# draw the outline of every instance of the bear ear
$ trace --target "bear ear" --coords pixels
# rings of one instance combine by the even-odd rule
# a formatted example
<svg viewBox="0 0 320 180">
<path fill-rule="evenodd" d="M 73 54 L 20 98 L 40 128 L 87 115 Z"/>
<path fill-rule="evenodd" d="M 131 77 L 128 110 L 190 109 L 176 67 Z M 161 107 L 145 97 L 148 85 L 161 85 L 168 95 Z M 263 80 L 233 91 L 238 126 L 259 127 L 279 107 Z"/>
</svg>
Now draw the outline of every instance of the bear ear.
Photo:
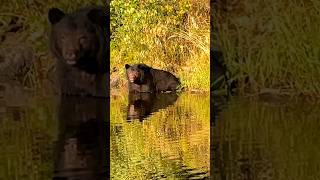
<svg viewBox="0 0 320 180">
<path fill-rule="evenodd" d="M 128 69 L 130 66 L 131 65 L 125 64 L 125 68 Z"/>
<path fill-rule="evenodd" d="M 48 18 L 51 24 L 53 25 L 59 22 L 65 15 L 65 13 L 59 9 L 57 8 L 51 8 L 48 13 Z"/>
<path fill-rule="evenodd" d="M 109 26 L 109 18 L 107 14 L 107 10 L 105 10 L 102 8 L 95 8 L 91 10 L 90 10 L 87 15 L 90 21 L 98 25 L 103 28 L 105 28 Z"/>
</svg>

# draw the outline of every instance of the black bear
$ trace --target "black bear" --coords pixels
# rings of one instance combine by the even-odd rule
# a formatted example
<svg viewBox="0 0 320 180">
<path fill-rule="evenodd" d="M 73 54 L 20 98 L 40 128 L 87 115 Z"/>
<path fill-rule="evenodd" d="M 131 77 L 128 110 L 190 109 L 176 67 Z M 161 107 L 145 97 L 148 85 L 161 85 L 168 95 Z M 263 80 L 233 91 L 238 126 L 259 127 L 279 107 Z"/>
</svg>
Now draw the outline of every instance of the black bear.
<svg viewBox="0 0 320 180">
<path fill-rule="evenodd" d="M 108 97 L 107 89 L 108 90 L 107 76 L 109 72 L 109 68 L 108 64 L 110 54 L 107 34 L 110 32 L 109 27 L 109 17 L 107 12 L 108 11 L 101 7 L 87 7 L 68 14 L 65 13 L 59 9 L 55 8 L 49 9 L 48 18 L 51 24 L 51 28 L 50 47 L 52 52 L 57 59 L 56 67 L 58 84 L 62 94 L 77 95 L 86 95 L 98 97 Z"/>
<path fill-rule="evenodd" d="M 155 69 L 144 64 L 135 64 L 131 66 L 127 64 L 125 65 L 126 71 L 126 73 L 128 81 L 128 86 L 129 92 L 148 92 L 152 93 L 156 92 L 175 91 L 179 87 L 180 83 L 179 79 L 169 72 L 161 70 Z"/>
</svg>

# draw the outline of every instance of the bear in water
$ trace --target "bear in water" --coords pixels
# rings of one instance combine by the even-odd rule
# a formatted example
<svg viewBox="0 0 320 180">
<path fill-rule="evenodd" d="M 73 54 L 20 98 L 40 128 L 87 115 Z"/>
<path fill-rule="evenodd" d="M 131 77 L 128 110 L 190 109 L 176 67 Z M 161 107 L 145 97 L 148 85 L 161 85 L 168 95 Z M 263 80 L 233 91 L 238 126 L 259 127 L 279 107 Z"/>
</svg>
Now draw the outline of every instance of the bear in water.
<svg viewBox="0 0 320 180">
<path fill-rule="evenodd" d="M 152 93 L 156 92 L 175 91 L 176 91 L 180 84 L 181 84 L 179 80 L 179 79 L 169 72 L 161 70 L 155 69 L 144 64 L 135 64 L 131 66 L 127 64 L 125 65 L 128 82 L 128 86 L 129 92 L 148 92 Z"/>
<path fill-rule="evenodd" d="M 61 94 L 74 95 L 86 95 L 98 97 L 108 97 L 108 91 L 107 83 L 109 71 L 109 67 L 108 64 L 110 55 L 107 34 L 109 34 L 109 17 L 107 12 L 108 11 L 101 7 L 87 7 L 68 14 L 64 13 L 62 10 L 55 8 L 49 9 L 48 18 L 51 24 L 50 48 L 54 56 L 58 59 L 56 65 L 57 76 L 57 81 Z"/>
</svg>

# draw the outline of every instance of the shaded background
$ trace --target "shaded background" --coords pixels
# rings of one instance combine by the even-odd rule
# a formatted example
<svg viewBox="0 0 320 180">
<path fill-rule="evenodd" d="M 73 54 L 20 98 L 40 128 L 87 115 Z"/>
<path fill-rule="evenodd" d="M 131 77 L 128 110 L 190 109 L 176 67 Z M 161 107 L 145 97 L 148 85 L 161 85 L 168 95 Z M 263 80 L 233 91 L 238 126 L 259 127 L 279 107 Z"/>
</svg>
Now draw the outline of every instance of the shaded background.
<svg viewBox="0 0 320 180">
<path fill-rule="evenodd" d="M 223 53 L 224 59 L 229 72 L 229 78 L 238 81 L 238 88 L 241 93 L 257 93 L 267 90 L 269 93 L 271 89 L 281 93 L 288 93 L 293 95 L 297 95 L 301 94 L 315 97 L 320 95 L 320 79 L 318 78 L 320 74 L 320 42 L 319 29 L 320 17 L 319 13 L 320 5 L 318 1 L 308 0 L 284 1 L 262 1 L 246 0 L 242 1 L 234 0 L 211 0 L 211 17 L 212 21 L 211 38 L 211 48 L 215 47 Z"/>
<path fill-rule="evenodd" d="M 89 5 L 105 5 L 105 1 L 84 1 L 80 0 L 74 1 L 18 1 L 20 0 L 8 1 L 1 1 L 0 10 L 0 98 L 1 103 L 0 134 L 0 179 L 22 179 L 39 180 L 52 179 L 54 173 L 59 172 L 59 162 L 63 161 L 63 154 L 72 152 L 74 156 L 68 157 L 81 157 L 73 160 L 82 160 L 84 163 L 96 161 L 97 157 L 90 154 L 100 142 L 106 143 L 108 128 L 100 126 L 106 134 L 106 136 L 97 135 L 91 132 L 96 129 L 94 119 L 99 119 L 98 122 L 105 119 L 107 113 L 99 114 L 96 110 L 94 104 L 95 100 L 87 101 L 93 103 L 86 105 L 94 108 L 87 108 L 81 114 L 77 114 L 79 109 L 76 109 L 74 115 L 70 110 L 67 115 L 64 111 L 71 107 L 78 107 L 82 105 L 81 103 L 69 100 L 61 100 L 59 96 L 54 96 L 55 89 L 52 83 L 53 74 L 55 70 L 54 66 L 55 60 L 49 51 L 49 34 L 50 26 L 47 16 L 48 10 L 53 7 L 57 7 L 67 12 Z M 90 172 L 95 172 L 96 166 L 89 163 L 83 166 Z M 80 134 L 88 134 L 88 139 L 100 139 L 101 141 L 92 141 L 90 145 Z M 71 151 L 67 152 L 63 150 L 68 147 L 68 143 L 71 138 Z M 106 104 L 98 105 L 105 111 L 109 109 Z M 83 151 L 72 149 L 75 145 L 81 147 Z M 97 155 L 99 160 L 104 159 L 99 152 Z M 89 173 L 89 177 L 96 176 Z M 75 173 L 70 173 L 72 177 Z M 82 127 L 88 125 L 85 129 Z M 84 153 L 79 155 L 80 152 Z"/>
</svg>

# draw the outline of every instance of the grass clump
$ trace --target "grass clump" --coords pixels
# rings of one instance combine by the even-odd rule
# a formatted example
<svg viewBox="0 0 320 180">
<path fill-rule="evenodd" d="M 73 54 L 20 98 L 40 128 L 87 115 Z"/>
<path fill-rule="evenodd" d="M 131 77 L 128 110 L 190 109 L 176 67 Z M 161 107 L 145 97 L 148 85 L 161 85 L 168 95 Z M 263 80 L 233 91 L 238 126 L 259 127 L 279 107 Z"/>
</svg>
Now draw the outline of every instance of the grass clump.
<svg viewBox="0 0 320 180">
<path fill-rule="evenodd" d="M 295 93 L 304 94 L 320 95 L 320 79 L 318 78 L 320 74 L 320 36 L 318 35 L 320 31 L 320 13 L 319 15 L 320 4 L 315 1 L 309 0 L 297 0 L 288 2 L 280 1 L 261 1 L 246 0 L 239 2 L 232 2 L 224 3 L 219 0 L 217 4 L 213 4 L 214 10 L 213 16 L 214 26 L 214 34 L 213 43 L 223 51 L 226 63 L 231 73 L 232 79 L 239 79 L 241 90 L 242 92 L 246 89 L 256 92 L 264 88 L 278 89 L 287 91 L 289 90 Z M 245 84 L 244 78 L 249 77 L 249 83 Z"/>
</svg>

